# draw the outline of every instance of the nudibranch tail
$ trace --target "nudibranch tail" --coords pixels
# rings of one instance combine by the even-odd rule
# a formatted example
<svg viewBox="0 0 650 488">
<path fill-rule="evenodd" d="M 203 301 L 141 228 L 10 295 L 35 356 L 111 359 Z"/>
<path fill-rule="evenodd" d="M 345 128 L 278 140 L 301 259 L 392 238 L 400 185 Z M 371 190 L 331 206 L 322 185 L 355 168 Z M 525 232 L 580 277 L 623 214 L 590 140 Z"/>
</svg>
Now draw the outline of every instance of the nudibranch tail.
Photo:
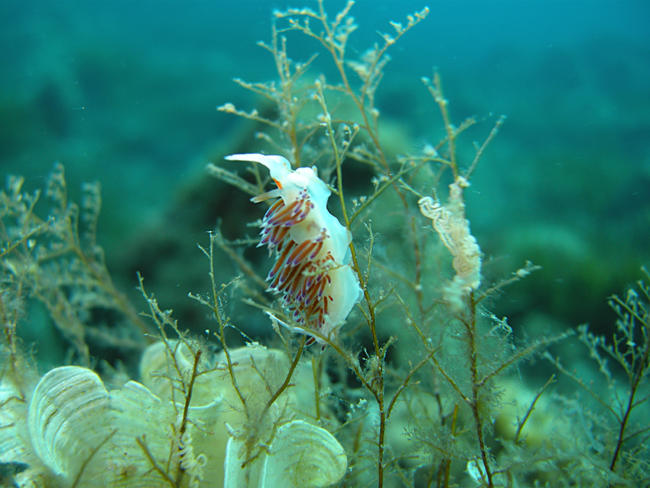
<svg viewBox="0 0 650 488">
<path fill-rule="evenodd" d="M 251 198 L 256 203 L 276 198 L 262 219 L 259 246 L 266 246 L 275 257 L 275 262 L 266 278 L 270 290 L 280 295 L 282 303 L 298 326 L 293 328 L 312 336 L 309 341 L 324 342 L 319 337 L 330 338 L 343 323 L 362 295 L 357 276 L 349 265 L 350 232 L 325 208 L 331 191 L 324 182 L 319 179 L 314 168 L 299 168 L 294 171 L 288 161 L 281 156 L 268 156 L 260 154 L 237 154 L 226 156 L 226 160 L 256 162 L 267 167 L 278 188 Z M 314 336 L 310 331 L 319 333 Z"/>
</svg>

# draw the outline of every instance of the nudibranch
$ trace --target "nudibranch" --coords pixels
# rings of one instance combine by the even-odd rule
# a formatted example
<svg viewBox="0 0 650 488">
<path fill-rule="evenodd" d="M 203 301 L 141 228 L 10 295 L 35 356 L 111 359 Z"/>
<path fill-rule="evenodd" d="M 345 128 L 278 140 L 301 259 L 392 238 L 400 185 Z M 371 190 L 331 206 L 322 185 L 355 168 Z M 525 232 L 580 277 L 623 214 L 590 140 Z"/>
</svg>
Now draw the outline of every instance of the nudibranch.
<svg viewBox="0 0 650 488">
<path fill-rule="evenodd" d="M 255 154 L 236 154 L 225 157 L 231 161 L 245 161 L 258 163 L 267 167 L 277 188 L 251 198 L 254 203 L 275 199 L 264 215 L 259 246 L 266 246 L 275 257 L 275 261 L 266 279 L 271 291 L 281 296 L 281 302 L 297 326 L 293 326 L 280 322 L 294 330 L 311 336 L 307 343 L 324 342 L 320 337 L 332 338 L 362 295 L 357 276 L 349 264 L 351 233 L 326 208 L 331 191 L 317 175 L 316 168 L 302 167 L 292 170 L 289 161 L 282 156 Z"/>
</svg>

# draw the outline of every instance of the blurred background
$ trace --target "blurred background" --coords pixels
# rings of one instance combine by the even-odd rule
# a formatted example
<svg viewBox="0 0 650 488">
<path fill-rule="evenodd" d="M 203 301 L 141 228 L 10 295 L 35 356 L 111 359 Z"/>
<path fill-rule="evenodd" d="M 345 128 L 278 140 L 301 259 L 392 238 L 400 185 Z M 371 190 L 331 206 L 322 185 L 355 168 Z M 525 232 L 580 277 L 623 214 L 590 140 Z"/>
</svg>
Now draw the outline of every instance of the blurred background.
<svg viewBox="0 0 650 488">
<path fill-rule="evenodd" d="M 428 3 L 431 15 L 395 45 L 377 98 L 391 146 L 397 154 L 417 150 L 441 137 L 440 115 L 420 79 L 438 70 L 455 121 L 474 115 L 481 123 L 478 140 L 489 132 L 495 116 L 506 114 L 507 121 L 481 162 L 468 193 L 468 215 L 485 257 L 485 274 L 492 279 L 507 275 L 528 259 L 544 268 L 491 305 L 498 315 L 509 315 L 514 329 L 559 328 L 588 323 L 602 333 L 613 320 L 605 299 L 639 277 L 639 266 L 650 263 L 650 3 L 643 0 L 530 0 L 440 0 Z M 206 315 L 185 295 L 206 288 L 207 269 L 196 243 L 206 244 L 208 232 L 220 218 L 227 238 L 240 237 L 245 223 L 260 216 L 243 195 L 206 175 L 207 162 L 219 162 L 225 154 L 252 150 L 252 125 L 215 109 L 227 101 L 249 111 L 260 101 L 231 81 L 236 76 L 252 82 L 275 79 L 273 59 L 255 43 L 269 40 L 272 10 L 306 6 L 316 8 L 315 2 L 187 0 L 93 1 L 4 0 L 0 5 L 0 168 L 2 176 L 13 173 L 25 175 L 28 189 L 41 187 L 55 160 L 64 163 L 73 199 L 82 181 L 100 181 L 104 206 L 98 235 L 115 280 L 144 308 L 135 291 L 136 271 L 142 272 L 150 290 L 158 295 L 163 307 L 175 308 L 182 326 L 203 331 Z M 427 5 L 426 1 L 359 0 L 352 11 L 360 28 L 351 40 L 349 57 L 358 56 L 379 39 L 377 31 L 390 31 L 388 20 L 404 22 L 406 15 Z M 317 47 L 303 40 L 289 45 L 292 58 L 304 61 Z M 334 79 L 331 67 L 322 55 L 314 67 Z M 332 17 L 345 2 L 325 0 Z M 236 269 L 225 260 L 221 270 L 226 277 Z M 461 141 L 471 150 L 472 136 Z"/>
</svg>

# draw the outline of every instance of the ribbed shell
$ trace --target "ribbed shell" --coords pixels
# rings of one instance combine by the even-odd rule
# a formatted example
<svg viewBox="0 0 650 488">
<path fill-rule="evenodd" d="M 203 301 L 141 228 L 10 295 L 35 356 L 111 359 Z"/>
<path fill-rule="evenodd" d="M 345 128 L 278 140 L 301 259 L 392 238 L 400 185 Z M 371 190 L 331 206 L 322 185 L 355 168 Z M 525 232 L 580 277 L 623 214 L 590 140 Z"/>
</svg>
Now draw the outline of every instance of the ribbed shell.
<svg viewBox="0 0 650 488">
<path fill-rule="evenodd" d="M 301 420 L 294 420 L 279 427 L 265 456 L 243 469 L 245 450 L 243 442 L 234 438 L 229 439 L 226 452 L 224 488 L 320 488 L 335 484 L 344 476 L 347 466 L 347 458 L 342 446 L 327 430 Z"/>
<path fill-rule="evenodd" d="M 337 482 L 344 476 L 347 466 L 347 457 L 340 443 L 325 429 L 301 420 L 296 420 L 283 425 L 279 428 L 272 442 L 264 462 L 259 488 L 285 487 L 290 488 L 319 488 L 329 486 Z"/>
<path fill-rule="evenodd" d="M 76 366 L 66 366 L 53 369 L 42 378 L 36 387 L 28 410 L 28 425 L 33 449 L 44 464 L 61 479 L 61 487 L 76 485 L 80 488 L 109 487 L 134 487 L 151 488 L 167 485 L 160 474 L 152 468 L 151 462 L 136 439 L 140 439 L 151 457 L 162 466 L 177 455 L 178 449 L 170 441 L 173 437 L 172 427 L 176 417 L 171 404 L 163 402 L 140 383 L 129 381 L 121 389 L 108 392 L 100 378 L 91 370 Z"/>
<path fill-rule="evenodd" d="M 28 426 L 34 450 L 43 463 L 55 473 L 66 479 L 73 480 L 79 473 L 88 454 L 106 442 L 110 430 L 109 397 L 101 379 L 91 370 L 75 366 L 67 366 L 52 369 L 40 380 L 34 391 L 28 413 Z"/>
</svg>

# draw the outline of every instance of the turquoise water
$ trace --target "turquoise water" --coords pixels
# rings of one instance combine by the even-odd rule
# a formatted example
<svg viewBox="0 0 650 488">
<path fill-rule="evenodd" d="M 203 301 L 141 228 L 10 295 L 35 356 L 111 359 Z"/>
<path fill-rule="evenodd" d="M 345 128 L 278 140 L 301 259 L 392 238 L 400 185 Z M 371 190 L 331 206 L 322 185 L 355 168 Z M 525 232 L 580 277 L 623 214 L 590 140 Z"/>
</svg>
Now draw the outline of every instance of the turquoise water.
<svg viewBox="0 0 650 488">
<path fill-rule="evenodd" d="M 337 83 L 339 74 L 323 48 L 295 90 L 308 101 L 300 115 L 314 126 L 296 132 L 310 140 L 300 149 L 301 163 L 317 163 L 318 175 L 333 186 L 341 173 L 354 245 L 346 248 L 347 231 L 339 228 L 336 238 L 355 260 L 339 279 L 349 257 L 306 257 L 329 237 L 295 237 L 311 208 L 304 192 L 296 204 L 302 218 L 277 204 L 266 221 L 276 252 L 256 247 L 263 208 L 277 193 L 263 194 L 252 204 L 266 170 L 256 174 L 234 153 L 284 151 L 259 137 L 260 125 L 217 109 L 227 103 L 279 121 L 278 107 L 236 84 L 233 79 L 277 84 L 276 65 L 258 41 L 270 42 L 273 12 L 293 5 L 268 1 L 31 1 L 5 0 L 0 3 L 0 174 L 9 184 L 0 197 L 0 485 L 14 486 L 22 476 L 51 476 L 59 457 L 71 459 L 76 468 L 62 475 L 82 487 L 96 476 L 138 479 L 146 475 L 182 487 L 206 470 L 201 486 L 219 487 L 222 479 L 272 476 L 319 477 L 295 431 L 313 423 L 313 440 L 334 434 L 347 454 L 347 469 L 339 452 L 337 466 L 347 486 L 429 486 L 477 486 L 484 468 L 492 486 L 647 486 L 648 478 L 648 287 L 632 284 L 650 264 L 650 3 L 643 1 L 442 0 L 427 4 L 431 13 L 393 46 L 376 97 L 380 129 L 362 128 L 337 173 L 314 79 Z M 421 79 L 439 74 L 454 125 L 472 116 L 477 123 L 455 141 L 461 175 L 500 116 L 506 120 L 469 179 L 454 179 L 430 161 L 415 170 L 417 158 L 447 136 L 439 109 Z M 418 1 L 359 0 L 351 11 L 358 26 L 347 47 L 346 60 L 359 59 L 397 21 L 426 6 Z M 361 120 L 350 101 L 326 85 L 325 98 L 343 149 L 348 120 Z M 291 59 L 304 61 L 320 48 L 314 40 L 283 29 Z M 263 311 L 296 326 L 289 316 L 294 309 L 320 344 L 284 330 Z M 103 201 L 98 235 L 110 276 L 93 236 L 96 189 L 81 182 L 100 183 Z M 391 170 L 359 164 L 362 144 L 384 157 Z M 230 171 L 230 186 L 209 174 L 208 163 Z M 25 191 L 43 190 L 32 211 L 32 199 L 9 174 L 25 175 Z M 293 446 L 300 461 L 265 461 Z M 33 390 L 42 372 L 68 363 L 93 368 L 56 369 Z M 76 386 L 54 380 L 63 370 L 84 380 Z M 278 278 L 272 294 L 263 278 L 272 265 Z M 405 170 L 394 188 L 376 179 Z M 341 201 L 333 195 L 328 210 L 342 221 Z M 333 307 L 344 308 L 345 324 L 331 324 Z M 331 20 L 345 2 L 324 0 Z M 422 195 L 441 199 L 418 211 Z M 348 298 L 358 294 L 357 279 L 364 291 L 357 307 Z M 302 398 L 285 406 L 280 398 L 295 394 Z M 165 446 L 161 451 L 146 448 L 156 438 Z M 273 349 L 237 347 L 255 341 Z M 450 144 L 440 143 L 439 151 L 445 161 Z M 374 201 L 373 184 L 385 191 Z"/>
<path fill-rule="evenodd" d="M 474 114 L 480 121 L 502 113 L 509 118 L 480 165 L 467 200 L 472 227 L 486 256 L 487 271 L 496 275 L 509 271 L 529 258 L 545 269 L 496 306 L 515 316 L 532 307 L 569 324 L 588 322 L 603 328 L 610 319 L 603 299 L 637 277 L 637 269 L 650 259 L 650 189 L 650 8 L 646 1 L 511 1 L 441 1 L 428 3 L 432 14 L 394 47 L 377 99 L 384 121 L 392 127 L 401 152 L 417 149 L 440 135 L 440 117 L 419 79 L 438 68 L 456 121 Z M 272 60 L 255 42 L 269 39 L 271 12 L 289 3 L 245 0 L 236 2 L 208 1 L 79 2 L 5 1 L 0 6 L 0 127 L 0 165 L 3 173 L 24 173 L 31 188 L 40 185 L 56 159 L 65 163 L 72 190 L 82 181 L 99 179 L 105 199 L 100 235 L 118 279 L 132 286 L 135 269 L 153 270 L 157 263 L 178 257 L 176 243 L 151 262 L 141 263 L 143 230 L 175 216 L 181 203 L 191 215 L 193 202 L 214 197 L 186 190 L 204 173 L 205 162 L 242 148 L 248 129 L 247 123 L 215 110 L 227 100 L 248 110 L 257 100 L 230 81 L 235 77 L 261 82 L 275 77 Z M 387 20 L 400 20 L 426 3 L 361 0 L 352 11 L 360 27 L 351 42 L 350 56 L 358 55 L 378 39 L 376 32 L 388 30 Z M 224 209 L 196 216 L 194 231 L 200 238 Z M 316 47 L 303 41 L 289 48 L 295 59 L 305 59 Z M 192 288 L 186 278 L 173 276 L 173 287 Z M 322 55 L 315 66 L 331 76 L 331 68 Z M 331 13 L 343 3 L 326 2 Z"/>
</svg>

